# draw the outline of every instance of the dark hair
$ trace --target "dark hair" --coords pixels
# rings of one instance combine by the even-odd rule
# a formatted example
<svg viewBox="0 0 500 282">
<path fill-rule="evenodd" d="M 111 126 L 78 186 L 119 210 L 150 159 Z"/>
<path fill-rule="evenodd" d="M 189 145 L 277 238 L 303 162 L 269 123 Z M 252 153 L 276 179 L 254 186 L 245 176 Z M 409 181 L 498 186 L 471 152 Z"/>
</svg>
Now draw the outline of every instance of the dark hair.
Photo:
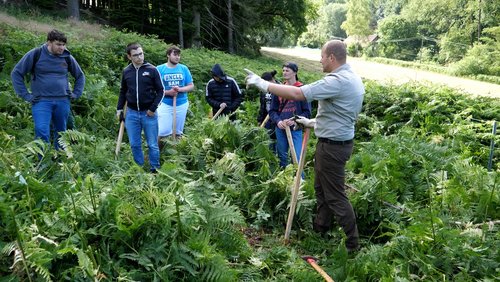
<svg viewBox="0 0 500 282">
<path fill-rule="evenodd" d="M 129 43 L 126 48 L 126 50 L 127 54 L 131 55 L 131 50 L 135 50 L 139 48 L 143 48 L 142 47 L 139 43 Z"/>
<path fill-rule="evenodd" d="M 180 54 L 181 53 L 181 49 L 177 46 L 175 45 L 170 46 L 166 51 L 166 54 L 167 56 L 171 54 L 172 52 L 176 52 Z"/>
<path fill-rule="evenodd" d="M 53 42 L 54 41 L 59 41 L 65 43 L 67 43 L 67 39 L 64 33 L 61 32 L 55 29 L 54 29 L 50 31 L 47 36 L 47 41 Z"/>
<path fill-rule="evenodd" d="M 278 71 L 274 70 L 269 72 L 264 72 L 261 77 L 263 79 L 267 81 L 271 81 L 276 77 L 274 76 L 278 73 L 276 72 Z"/>
</svg>

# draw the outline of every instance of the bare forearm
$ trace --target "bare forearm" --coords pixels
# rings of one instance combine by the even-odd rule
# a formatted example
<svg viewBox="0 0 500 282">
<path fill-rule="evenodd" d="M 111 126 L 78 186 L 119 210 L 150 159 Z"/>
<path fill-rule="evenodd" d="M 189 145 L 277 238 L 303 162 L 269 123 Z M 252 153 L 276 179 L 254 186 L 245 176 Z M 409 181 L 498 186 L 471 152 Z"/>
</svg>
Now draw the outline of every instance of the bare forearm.
<svg viewBox="0 0 500 282">
<path fill-rule="evenodd" d="M 284 98 L 289 100 L 293 100 L 302 101 L 306 100 L 300 88 L 295 86 L 287 85 L 275 84 L 271 83 L 270 85 L 269 83 L 268 91 L 276 95 Z"/>
<path fill-rule="evenodd" d="M 194 88 L 194 84 L 190 83 L 192 84 L 189 84 L 183 87 L 179 87 L 179 92 L 189 92 L 193 90 Z"/>
</svg>

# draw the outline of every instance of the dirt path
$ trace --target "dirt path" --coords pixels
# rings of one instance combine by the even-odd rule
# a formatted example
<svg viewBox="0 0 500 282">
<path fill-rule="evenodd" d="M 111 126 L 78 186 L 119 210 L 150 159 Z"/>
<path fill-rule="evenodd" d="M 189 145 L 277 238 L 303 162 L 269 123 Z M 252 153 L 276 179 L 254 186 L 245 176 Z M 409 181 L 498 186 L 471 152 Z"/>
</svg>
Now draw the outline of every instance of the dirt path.
<svg viewBox="0 0 500 282">
<path fill-rule="evenodd" d="M 452 88 L 458 89 L 469 94 L 500 98 L 500 85 L 462 78 L 455 77 L 431 72 L 372 62 L 370 62 L 357 58 L 348 57 L 348 62 L 360 76 L 367 79 L 376 80 L 383 83 L 394 83 L 399 84 L 413 81 L 417 81 L 424 84 L 431 84 L 446 85 Z M 305 69 L 312 71 L 321 71 L 320 57 L 320 50 L 307 48 L 280 48 L 262 47 L 261 51 L 264 55 L 284 60 L 294 60 Z"/>
</svg>

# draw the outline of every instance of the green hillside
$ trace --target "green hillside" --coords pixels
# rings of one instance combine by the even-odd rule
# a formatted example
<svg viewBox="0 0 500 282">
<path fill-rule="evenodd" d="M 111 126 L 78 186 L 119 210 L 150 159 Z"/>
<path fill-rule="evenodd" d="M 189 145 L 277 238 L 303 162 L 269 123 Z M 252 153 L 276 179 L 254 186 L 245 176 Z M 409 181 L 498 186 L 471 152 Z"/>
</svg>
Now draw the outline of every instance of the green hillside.
<svg viewBox="0 0 500 282">
<path fill-rule="evenodd" d="M 191 69 L 196 89 L 189 94 L 190 104 L 184 139 L 168 142 L 161 154 L 161 168 L 156 176 L 135 165 L 126 138 L 118 159 L 114 153 L 119 124 L 115 116 L 121 71 L 127 65 L 124 50 L 127 43 L 137 41 L 143 45 L 147 61 L 157 65 L 165 61 L 166 44 L 158 39 L 85 23 L 76 24 L 43 18 L 34 26 L 0 14 L 0 199 L 0 281 L 321 281 L 321 276 L 300 257 L 310 254 L 320 259 L 319 265 L 336 281 L 499 281 L 500 207 L 500 136 L 492 134 L 493 125 L 500 119 L 500 99 L 473 98 L 450 89 L 412 84 L 386 86 L 365 80 L 366 92 L 363 110 L 357 124 L 355 151 L 347 167 L 350 198 L 357 215 L 362 247 L 356 254 L 347 254 L 342 231 L 336 227 L 325 239 L 312 231 L 311 221 L 315 208 L 313 158 L 316 137 L 311 137 L 306 158 L 305 181 L 302 187 L 289 243 L 283 240 L 295 170 L 291 165 L 281 172 L 276 156 L 268 149 L 269 139 L 265 130 L 257 126 L 258 94 L 255 89 L 245 90 L 245 100 L 234 123 L 223 117 L 212 122 L 204 96 L 211 66 L 217 62 L 244 87 L 245 67 L 260 73 L 281 67 L 281 61 L 256 57 L 239 57 L 204 49 L 183 49 L 181 61 Z M 63 134 L 61 143 L 65 150 L 55 151 L 34 137 L 30 106 L 13 92 L 9 74 L 16 62 L 29 50 L 45 42 L 47 28 L 56 27 L 68 35 L 68 48 L 81 65 L 87 79 L 83 97 L 72 103 L 77 128 Z M 300 78 L 306 84 L 321 78 L 323 74 L 301 71 Z"/>
</svg>

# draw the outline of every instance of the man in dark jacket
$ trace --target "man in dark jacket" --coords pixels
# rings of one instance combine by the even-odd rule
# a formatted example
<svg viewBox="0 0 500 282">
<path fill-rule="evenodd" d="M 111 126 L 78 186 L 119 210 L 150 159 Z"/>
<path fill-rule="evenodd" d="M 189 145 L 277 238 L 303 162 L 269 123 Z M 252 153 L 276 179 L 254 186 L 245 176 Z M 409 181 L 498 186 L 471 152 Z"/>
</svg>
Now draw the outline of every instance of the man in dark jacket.
<svg viewBox="0 0 500 282">
<path fill-rule="evenodd" d="M 126 49 L 128 58 L 132 63 L 127 66 L 123 71 L 120 91 L 117 109 L 117 116 L 123 120 L 123 108 L 127 102 L 127 111 L 125 119 L 125 124 L 134 160 L 140 166 L 144 165 L 144 157 L 142 149 L 141 133 L 143 129 L 145 136 L 149 151 L 149 161 L 151 166 L 150 171 L 154 173 L 160 166 L 160 157 L 158 143 L 158 119 L 156 110 L 163 96 L 163 86 L 160 77 L 160 75 L 155 66 L 144 61 L 144 55 L 142 47 L 136 43 L 130 43 Z"/>
<path fill-rule="evenodd" d="M 234 79 L 226 75 L 219 64 L 215 64 L 211 70 L 212 78 L 207 84 L 206 89 L 206 100 L 211 107 L 212 105 L 212 111 L 214 115 L 220 108 L 224 108 L 221 114 L 231 114 L 239 107 L 243 100 L 243 95 L 238 85 Z M 236 119 L 235 113 L 230 116 L 231 121 Z"/>
<path fill-rule="evenodd" d="M 66 131 L 68 118 L 70 111 L 70 99 L 77 99 L 82 95 L 85 82 L 85 77 L 79 65 L 75 59 L 66 48 L 67 38 L 63 33 L 57 30 L 51 30 L 47 36 L 47 42 L 40 47 L 35 48 L 26 53 L 13 69 L 11 75 L 14 89 L 17 94 L 26 101 L 32 103 L 32 116 L 34 121 L 35 133 L 35 138 L 39 138 L 48 143 L 50 142 L 51 130 L 51 124 L 53 125 L 56 139 L 57 139 L 60 132 Z M 31 94 L 28 90 L 24 81 L 24 76 L 31 72 Z M 70 88 L 68 78 L 68 72 L 75 78 L 73 92 Z M 59 147 L 58 142 L 54 139 L 54 145 L 57 150 Z"/>
</svg>

